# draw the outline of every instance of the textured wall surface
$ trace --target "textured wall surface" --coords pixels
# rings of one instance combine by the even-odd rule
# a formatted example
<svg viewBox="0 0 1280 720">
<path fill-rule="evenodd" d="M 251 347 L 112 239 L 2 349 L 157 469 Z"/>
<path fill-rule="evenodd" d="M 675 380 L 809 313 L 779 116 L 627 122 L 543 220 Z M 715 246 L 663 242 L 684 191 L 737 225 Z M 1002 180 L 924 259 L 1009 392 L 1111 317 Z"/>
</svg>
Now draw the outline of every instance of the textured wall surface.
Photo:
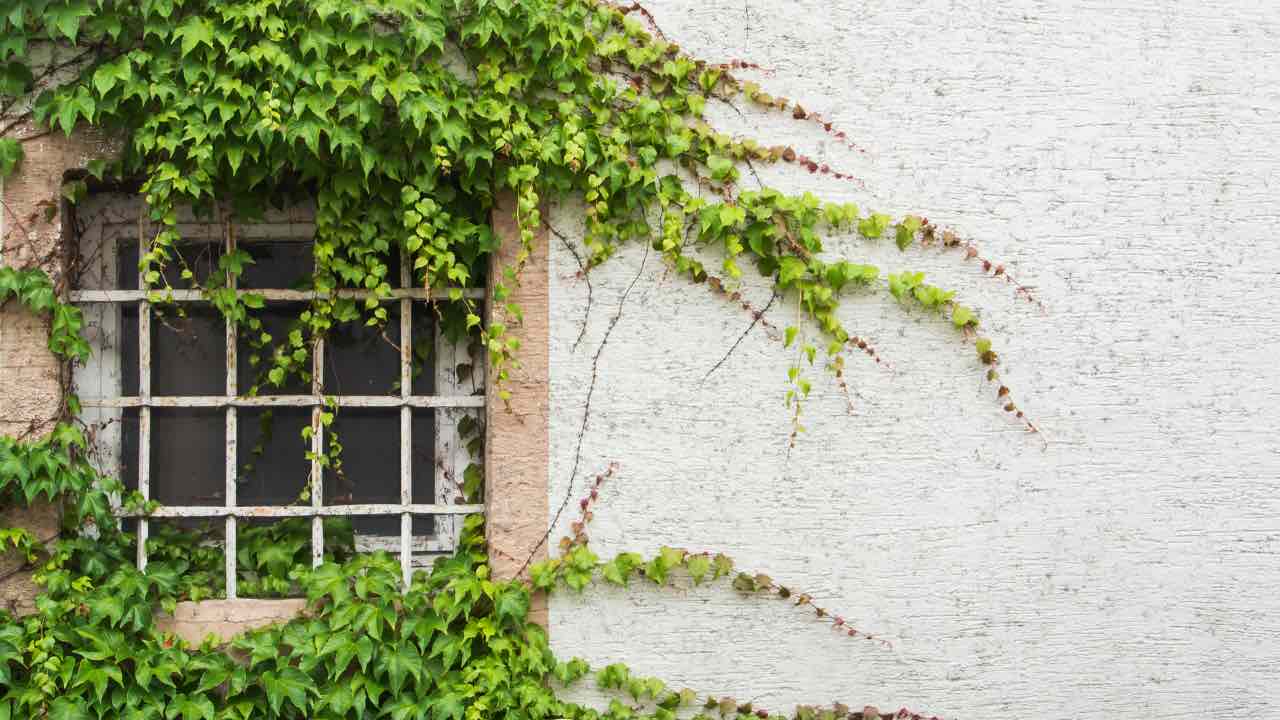
<svg viewBox="0 0 1280 720">
<path fill-rule="evenodd" d="M 997 408 L 972 351 L 940 323 L 873 294 L 849 299 L 844 318 L 853 331 L 873 339 L 892 369 L 850 358 L 854 411 L 820 371 L 804 418 L 809 430 L 788 455 L 785 369 L 792 355 L 758 328 L 709 376 L 751 319 L 702 288 L 670 275 L 658 259 L 635 246 L 590 274 L 593 302 L 569 250 L 552 238 L 550 504 L 553 515 L 569 491 L 568 525 L 587 477 L 618 461 L 619 475 L 603 492 L 591 535 L 601 554 L 669 545 L 727 551 L 748 567 L 810 592 L 862 628 L 893 640 L 893 649 L 841 637 L 782 602 L 740 598 L 724 585 L 681 590 L 595 588 L 580 599 L 558 595 L 551 603 L 551 634 L 556 650 L 600 663 L 623 661 L 678 686 L 747 698 L 773 711 L 834 699 L 955 716 L 1203 718 L 1208 710 L 1232 710 L 1249 717 L 1280 717 L 1280 283 L 1280 245 L 1274 230 L 1280 203 L 1280 7 L 1273 3 L 1148 0 L 1014 3 L 654 0 L 648 4 L 670 38 L 710 62 L 746 58 L 776 71 L 764 85 L 834 119 L 866 152 L 847 151 L 804 123 L 713 106 L 722 128 L 793 146 L 864 178 L 865 188 L 786 169 L 760 171 L 763 181 L 892 213 L 919 212 L 972 236 L 1044 300 L 1043 312 L 955 255 L 833 237 L 831 254 L 873 259 L 886 270 L 917 269 L 977 307 L 1005 362 L 1005 377 L 1048 441 L 1024 433 Z M 595 382 L 574 491 L 568 489 L 593 375 Z M 567 235 L 578 233 L 580 212 L 562 207 L 551 219 Z M 767 316 L 781 328 L 795 316 L 795 303 L 778 302 Z M 748 295 L 763 306 L 768 292 L 754 279 Z M 602 350 L 601 341 L 620 306 L 623 312 Z"/>
<path fill-rule="evenodd" d="M 219 641 L 230 641 L 233 637 L 253 629 L 288 621 L 306 609 L 306 599 L 291 599 L 261 600 L 252 599 L 187 601 L 177 603 L 172 615 L 157 612 L 156 627 L 163 632 L 171 632 L 194 645 L 199 645 L 207 636 L 212 635 Z"/>
<path fill-rule="evenodd" d="M 68 169 L 83 168 L 88 160 L 105 154 L 110 144 L 90 132 L 78 132 L 69 137 L 59 133 L 42 134 L 30 126 L 15 128 L 15 137 L 41 136 L 24 143 L 25 158 L 14 174 L 0 184 L 0 263 L 16 267 L 42 267 L 56 282 L 60 282 L 62 266 L 59 248 L 64 222 L 59 203 L 64 174 Z M 0 434 L 11 435 L 44 431 L 59 409 L 58 362 L 46 347 L 47 323 L 11 300 L 0 309 Z"/>
<path fill-rule="evenodd" d="M 13 176 L 0 183 L 0 263 L 16 267 L 42 267 L 58 283 L 61 277 L 62 265 L 58 247 L 65 219 L 59 209 L 60 191 L 66 170 L 84 167 L 88 160 L 103 155 L 111 146 L 95 133 L 78 132 L 69 137 L 59 133 L 40 136 L 24 144 L 26 157 Z M 48 323 L 12 299 L 0 307 L 0 435 L 36 437 L 50 429 L 60 409 L 59 362 L 47 349 Z M 32 610 L 36 590 L 30 572 L 20 569 L 26 562 L 12 553 L 0 555 L 0 608 L 22 612 Z M 56 508 L 42 505 L 0 517 L 0 527 L 25 527 L 43 542 L 56 537 L 60 525 Z M 39 134 L 30 127 L 18 127 L 16 137 Z"/>
</svg>

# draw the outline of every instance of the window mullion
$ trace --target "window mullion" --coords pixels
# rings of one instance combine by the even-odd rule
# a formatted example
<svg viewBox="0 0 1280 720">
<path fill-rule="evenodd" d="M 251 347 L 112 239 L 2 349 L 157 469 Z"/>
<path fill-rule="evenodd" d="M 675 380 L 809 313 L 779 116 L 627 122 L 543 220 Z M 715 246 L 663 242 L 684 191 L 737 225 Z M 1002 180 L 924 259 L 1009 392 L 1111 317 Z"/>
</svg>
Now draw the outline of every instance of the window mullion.
<svg viewBox="0 0 1280 720">
<path fill-rule="evenodd" d="M 235 599 L 237 595 L 237 518 L 234 512 L 237 502 L 237 456 L 238 422 L 237 407 L 230 403 L 226 408 L 225 440 L 226 444 L 225 475 L 225 506 L 229 509 L 225 521 L 224 559 L 225 567 L 225 590 L 227 599 Z M 233 398 L 238 395 L 237 379 L 238 353 L 237 343 L 238 335 L 234 321 L 228 316 L 225 320 L 226 369 L 225 394 Z M 234 228 L 230 220 L 224 218 L 226 235 L 226 253 L 234 252 L 236 248 Z M 228 272 L 225 277 L 229 288 L 236 289 L 237 279 L 234 274 Z"/>
<path fill-rule="evenodd" d="M 404 585 L 406 589 L 410 586 L 412 577 L 412 515 L 407 509 L 412 503 L 412 408 L 407 404 L 412 392 L 412 300 L 407 297 L 400 299 L 400 381 L 401 399 L 406 402 L 400 409 L 400 501 L 407 511 L 401 512 L 400 555 Z M 402 250 L 400 266 L 400 288 L 407 288 L 411 286 L 410 256 Z"/>
<path fill-rule="evenodd" d="M 312 454 L 310 486 L 311 506 L 316 512 L 312 519 L 312 567 L 318 567 L 323 560 L 324 548 L 323 520 L 318 511 L 323 505 L 323 472 L 322 457 L 324 452 L 323 425 L 321 418 L 323 407 L 324 342 L 322 338 L 316 338 L 313 343 L 312 362 L 312 400 L 313 404 L 311 421 L 312 439 Z"/>
<path fill-rule="evenodd" d="M 149 405 L 151 393 L 151 324 L 152 318 L 150 305 L 145 296 L 139 303 L 139 393 L 141 404 L 139 412 L 139 424 L 138 491 L 144 502 L 150 500 L 150 468 L 151 412 Z M 147 563 L 146 545 L 149 534 L 148 520 L 144 515 L 137 519 L 136 537 L 138 570 L 145 570 Z M 143 257 L 149 252 L 150 244 L 146 237 L 145 207 L 139 211 L 138 224 L 139 251 Z M 139 275 L 139 287 L 145 290 L 149 289 L 145 273 Z"/>
<path fill-rule="evenodd" d="M 458 432 L 458 422 L 464 415 L 466 406 L 435 409 L 434 456 L 439 470 L 435 473 L 434 502 L 440 504 L 451 504 L 459 488 L 457 483 L 464 478 L 465 470 L 469 462 L 469 454 Z M 471 362 L 464 344 L 451 343 L 438 322 L 434 329 L 434 350 L 432 354 L 434 378 L 433 395 L 463 396 L 465 389 L 457 374 L 457 367 L 463 363 Z M 434 523 L 437 539 L 443 551 L 451 551 L 456 545 L 460 523 L 456 517 L 442 515 L 435 518 Z M 472 379 L 482 376 L 473 371 Z"/>
</svg>

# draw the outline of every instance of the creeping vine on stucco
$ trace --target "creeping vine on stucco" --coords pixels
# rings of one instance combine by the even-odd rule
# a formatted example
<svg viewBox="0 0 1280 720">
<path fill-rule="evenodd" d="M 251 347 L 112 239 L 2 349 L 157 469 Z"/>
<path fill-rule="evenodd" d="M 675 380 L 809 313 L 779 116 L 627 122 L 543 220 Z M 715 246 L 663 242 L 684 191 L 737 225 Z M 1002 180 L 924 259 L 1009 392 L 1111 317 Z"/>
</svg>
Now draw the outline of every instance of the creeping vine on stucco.
<svg viewBox="0 0 1280 720">
<path fill-rule="evenodd" d="M 449 293 L 436 307 L 445 333 L 483 347 L 501 399 L 521 350 L 510 329 L 522 312 L 508 297 L 541 233 L 545 203 L 573 197 L 585 201 L 580 266 L 584 276 L 628 242 L 645 242 L 672 270 L 752 314 L 749 332 L 765 315 L 742 298 L 739 288 L 746 271 L 769 278 L 775 298 L 795 303 L 799 320 L 780 330 L 780 340 L 795 351 L 786 398 L 798 436 L 812 368 L 826 368 L 847 393 L 846 357 L 877 352 L 839 319 L 842 295 L 886 291 L 901 304 L 939 315 L 976 353 L 1003 409 L 1035 431 L 999 380 L 991 340 L 979 336 L 980 314 L 918 273 L 825 257 L 823 235 L 850 232 L 870 242 L 947 247 L 1011 282 L 1005 267 L 982 258 L 975 245 L 915 214 L 897 218 L 818 198 L 738 185 L 743 171 L 772 162 L 854 183 L 854 176 L 783 146 L 723 135 L 704 120 L 706 102 L 747 103 L 809 123 L 856 149 L 832 122 L 737 76 L 760 68 L 740 59 L 717 65 L 693 58 L 662 36 L 641 6 L 579 0 L 11 0 L 0 13 L 0 177 L 21 168 L 25 143 L 48 132 L 95 126 L 123 139 L 120 157 L 86 168 L 94 180 L 138 185 L 151 228 L 139 272 L 162 305 L 180 257 L 179 208 L 247 220 L 301 197 L 315 200 L 313 300 L 279 338 L 264 332 L 261 297 L 229 287 L 252 259 L 243 249 L 229 248 L 208 280 L 177 274 L 235 324 L 262 370 L 251 394 L 309 376 L 314 343 L 342 323 L 384 326 L 398 258 L 410 264 L 415 284 Z M 807 607 L 849 636 L 861 636 L 845 620 L 764 575 L 740 573 L 725 555 L 663 548 L 650 560 L 628 552 L 603 563 L 578 528 L 556 559 L 532 567 L 529 579 L 490 579 L 481 520 L 467 521 L 460 548 L 402 591 L 397 563 L 384 555 L 360 556 L 340 541 L 319 569 L 305 567 L 305 531 L 293 525 L 241 530 L 242 565 L 258 595 L 304 593 L 311 602 L 306 616 L 235 640 L 237 660 L 209 645 L 194 649 L 154 629 L 153 607 L 219 594 L 220 552 L 189 533 L 159 534 L 145 573 L 131 566 L 133 537 L 114 520 L 107 497 L 139 502 L 90 467 L 71 397 L 68 416 L 46 439 L 0 442 L 0 500 L 27 505 L 40 495 L 68 504 L 67 533 L 44 552 L 18 531 L 0 536 L 38 562 L 45 591 L 31 617 L 0 619 L 0 716 L 200 718 L 297 717 L 486 718 L 596 718 L 601 712 L 563 700 L 558 690 L 589 672 L 585 662 L 556 660 L 542 629 L 528 621 L 530 592 L 642 576 L 662 586 L 679 572 L 698 582 L 721 578 L 746 595 L 768 593 Z M 726 718 L 773 717 L 750 703 L 675 689 L 612 664 L 597 673 L 597 683 L 617 698 L 602 715 L 618 720 L 644 716 L 667 720 L 681 711 Z M 50 349 L 70 362 L 84 360 L 79 311 L 57 301 L 51 283 L 36 271 L 0 270 L 0 301 L 12 296 L 51 318 Z M 464 288 L 481 287 L 498 242 L 487 221 L 501 193 L 513 193 L 521 250 L 512 266 L 498 269 L 491 297 L 499 316 L 487 324 Z M 838 705 L 789 711 L 798 720 L 867 717 L 880 712 Z M 473 500 L 483 484 L 475 464 L 460 485 Z M 342 287 L 373 291 L 367 302 L 340 295 Z"/>
</svg>

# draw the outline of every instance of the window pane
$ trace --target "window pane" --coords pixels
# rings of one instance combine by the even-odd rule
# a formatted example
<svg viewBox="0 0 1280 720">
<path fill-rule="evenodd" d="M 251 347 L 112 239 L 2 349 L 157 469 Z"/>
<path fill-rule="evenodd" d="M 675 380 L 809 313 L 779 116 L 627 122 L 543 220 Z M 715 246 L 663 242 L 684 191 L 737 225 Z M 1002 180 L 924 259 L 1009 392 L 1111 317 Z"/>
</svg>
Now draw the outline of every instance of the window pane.
<svg viewBox="0 0 1280 720">
<path fill-rule="evenodd" d="M 257 289 L 269 288 L 280 289 L 307 289 L 310 285 L 313 263 L 313 244 L 308 241 L 253 241 L 241 243 L 239 247 L 249 253 L 255 262 L 245 265 L 238 281 L 239 287 Z"/>
<path fill-rule="evenodd" d="M 259 395 L 311 395 L 310 383 L 295 374 L 288 378 L 283 386 L 277 387 L 266 382 L 266 373 L 271 367 L 271 356 L 274 349 L 287 341 L 290 329 L 297 323 L 297 319 L 307 306 L 301 303 L 269 304 L 264 310 L 253 312 L 262 322 L 264 331 L 272 337 L 268 345 L 264 350 L 258 352 L 259 360 L 257 364 L 253 363 L 254 350 L 245 331 L 241 331 L 237 350 L 238 380 L 237 389 L 241 395 L 247 394 L 255 384 L 260 383 Z"/>
<path fill-rule="evenodd" d="M 435 339 L 435 319 L 431 305 L 424 302 L 415 302 L 413 308 L 412 345 L 412 377 L 411 394 L 421 396 L 433 394 L 435 386 L 435 368 L 437 360 L 437 353 Z"/>
<path fill-rule="evenodd" d="M 140 412 L 139 408 L 123 408 L 121 419 L 120 481 L 130 490 L 136 490 L 138 486 L 139 438 L 139 422 Z"/>
<path fill-rule="evenodd" d="M 215 408 L 154 408 L 151 412 L 151 448 L 150 497 L 166 505 L 205 506 L 225 504 L 225 435 L 223 410 Z M 124 413 L 123 430 L 123 451 L 124 482 L 129 489 L 138 489 L 138 409 L 130 408 Z"/>
<path fill-rule="evenodd" d="M 342 444 L 341 467 L 327 469 L 325 475 L 325 505 L 360 504 L 400 504 L 400 411 L 396 409 L 341 408 L 337 413 L 326 439 L 327 445 L 335 438 Z M 430 409 L 414 414 L 412 436 L 413 442 L 412 462 L 414 474 L 427 478 L 426 482 L 414 482 L 412 496 L 414 503 L 434 503 L 434 486 L 430 481 L 433 469 L 434 427 Z M 398 516 L 379 517 L 361 517 L 355 523 L 356 532 L 368 534 L 399 535 L 400 521 Z M 430 534 L 434 528 L 431 517 L 415 519 L 414 534 Z"/>
<path fill-rule="evenodd" d="M 158 396 L 191 395 L 224 395 L 226 382 L 226 353 L 225 322 L 217 309 L 205 304 L 186 303 L 179 305 L 154 307 L 152 322 L 152 394 Z"/>
<path fill-rule="evenodd" d="M 400 366 L 399 343 L 399 314 L 398 303 L 387 303 L 388 320 L 384 328 L 369 327 L 357 322 L 339 324 L 330 332 L 325 344 L 324 390 L 326 394 L 345 395 L 399 395 Z"/>
<path fill-rule="evenodd" d="M 196 303 L 184 303 L 180 305 L 153 308 L 151 352 L 151 393 L 157 396 L 174 396 L 221 395 L 225 392 L 226 372 L 225 323 L 218 311 L 210 306 Z M 136 303 L 121 304 L 119 344 L 121 375 L 121 395 L 130 397 L 138 395 L 140 378 L 139 341 L 139 311 Z M 180 307 L 186 317 L 177 316 Z"/>
<path fill-rule="evenodd" d="M 436 502 L 436 468 L 435 463 L 436 411 L 429 408 L 419 408 L 412 411 L 411 451 L 412 495 L 414 504 L 432 504 Z M 413 534 L 424 535 L 435 533 L 435 518 L 431 516 L 415 516 L 413 522 Z"/>
<path fill-rule="evenodd" d="M 271 409 L 243 408 L 237 409 L 237 505 L 285 505 L 294 504 L 308 484 L 310 475 L 310 461 L 305 457 L 310 448 L 310 441 L 302 439 L 302 429 L 310 426 L 311 409 L 284 407 Z"/>
<path fill-rule="evenodd" d="M 121 305 L 121 320 L 119 336 L 119 345 L 121 376 L 121 395 L 128 397 L 135 397 L 139 395 L 139 324 L 139 309 L 137 303 L 126 303 Z M 107 348 L 108 352 L 117 348 Z"/>
<path fill-rule="evenodd" d="M 381 409 L 340 408 L 337 412 L 333 423 L 326 431 L 325 444 L 329 449 L 335 441 L 341 445 L 341 465 L 328 467 L 325 473 L 325 504 L 399 503 L 399 448 L 400 428 L 399 409 Z"/>
<path fill-rule="evenodd" d="M 169 286 L 180 289 L 206 283 L 211 275 L 218 270 L 218 260 L 222 251 L 220 242 L 182 242 L 174 245 L 170 252 L 170 256 L 161 274 Z M 139 246 L 136 238 L 121 239 L 118 248 L 119 289 L 139 290 Z M 184 268 L 193 274 L 190 280 L 182 278 Z M 155 283 L 157 288 L 165 283 Z"/>
</svg>

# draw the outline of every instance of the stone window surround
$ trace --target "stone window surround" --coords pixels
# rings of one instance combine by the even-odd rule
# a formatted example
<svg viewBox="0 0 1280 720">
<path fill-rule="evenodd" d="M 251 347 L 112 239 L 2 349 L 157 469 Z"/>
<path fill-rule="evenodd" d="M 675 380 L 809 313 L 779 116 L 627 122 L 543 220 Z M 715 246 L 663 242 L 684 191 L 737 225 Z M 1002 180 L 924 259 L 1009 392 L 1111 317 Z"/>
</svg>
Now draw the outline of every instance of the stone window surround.
<svg viewBox="0 0 1280 720">
<path fill-rule="evenodd" d="M 517 286 L 509 289 L 509 300 L 523 308 L 523 322 L 507 331 L 520 340 L 519 366 L 509 369 L 510 404 L 505 407 L 495 392 L 485 393 L 485 511 L 490 563 L 495 579 L 512 578 L 532 555 L 532 562 L 545 558 L 548 515 L 549 409 L 549 262 L 546 231 L 542 229 Z M 59 286 L 65 274 L 61 247 L 64 220 L 58 198 L 67 173 L 85 168 L 90 160 L 109 157 L 119 149 L 113 140 L 81 127 L 68 137 L 55 131 L 25 142 L 25 158 L 14 174 L 0 183 L 0 262 L 19 267 L 41 266 Z M 4 411 L 0 413 L 0 433 L 15 434 L 47 431 L 57 419 L 66 369 L 46 348 L 47 324 L 33 318 L 14 302 L 0 309 L 0 377 Z M 223 639 L 248 629 L 288 619 L 303 608 L 298 600 L 239 600 L 181 603 L 173 616 L 160 617 L 159 627 L 198 643 L 209 631 Z M 520 249 L 514 197 L 506 192 L 499 197 L 491 222 L 502 243 L 488 275 L 489 296 L 501 269 L 513 263 Z M 0 601 L 19 611 L 30 610 L 34 587 L 21 575 L 0 581 Z M 546 627 L 548 614 L 544 596 L 535 596 L 530 617 Z M 50 509 L 32 509 L 30 523 L 48 523 Z M 42 131 L 32 126 L 16 128 L 16 137 L 35 136 Z M 487 310 L 491 320 L 496 312 L 491 303 Z"/>
</svg>

